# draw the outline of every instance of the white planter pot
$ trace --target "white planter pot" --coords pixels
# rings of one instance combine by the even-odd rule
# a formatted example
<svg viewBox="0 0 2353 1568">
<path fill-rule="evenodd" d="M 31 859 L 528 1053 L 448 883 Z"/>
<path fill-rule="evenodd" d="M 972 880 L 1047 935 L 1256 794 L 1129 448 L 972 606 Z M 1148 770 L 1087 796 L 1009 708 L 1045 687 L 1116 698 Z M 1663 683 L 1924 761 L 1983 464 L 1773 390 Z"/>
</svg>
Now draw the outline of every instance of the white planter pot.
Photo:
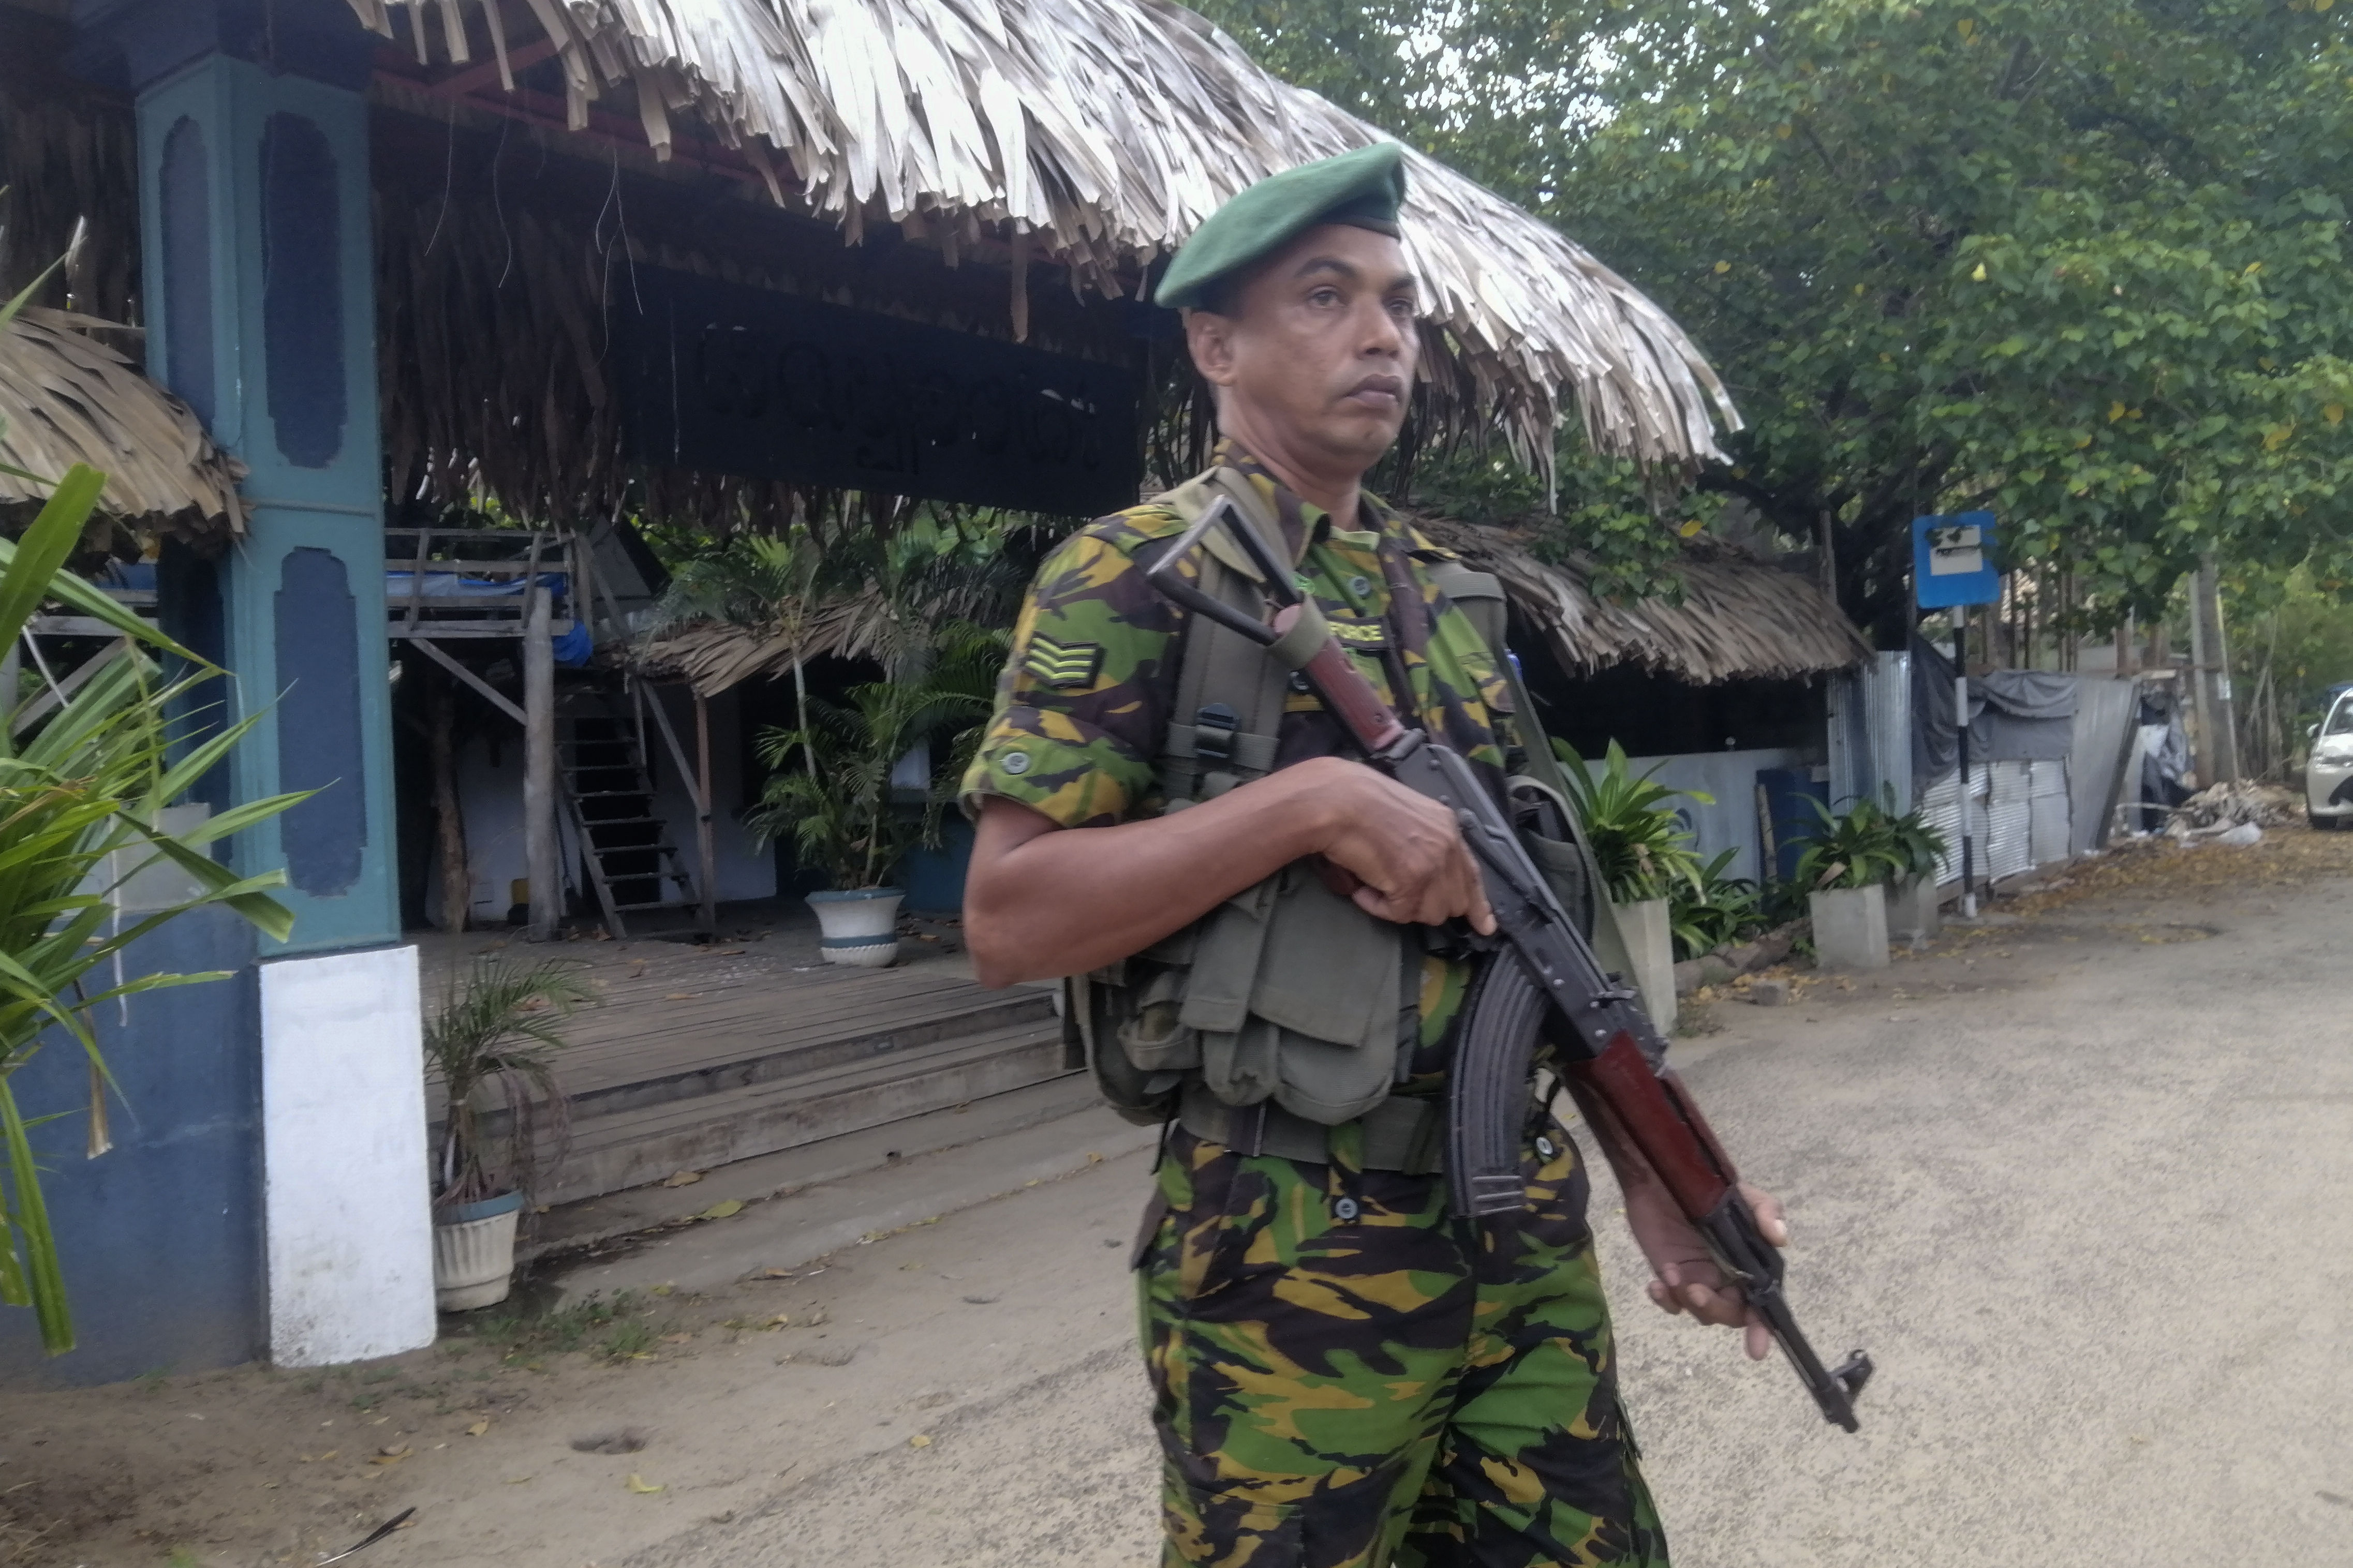
<svg viewBox="0 0 2353 1568">
<path fill-rule="evenodd" d="M 468 1310 L 503 1301 L 510 1292 L 513 1269 L 514 1242 L 522 1199 L 520 1192 L 436 1212 L 434 1230 L 434 1265 L 438 1308 L 444 1311 Z"/>
<path fill-rule="evenodd" d="M 1909 943 L 1926 941 L 1937 935 L 1941 927 L 1938 889 L 1933 875 L 1909 879 L 1889 888 L 1887 894 L 1887 921 L 1890 939 Z"/>
<path fill-rule="evenodd" d="M 1613 906 L 1620 931 L 1627 949 L 1630 979 L 1641 993 L 1643 1005 L 1662 1037 L 1672 1037 L 1679 1014 L 1673 971 L 1672 942 L 1668 900 L 1659 899 Z"/>
<path fill-rule="evenodd" d="M 821 951 L 828 963 L 862 967 L 886 967 L 895 963 L 898 953 L 896 919 L 904 890 L 894 887 L 812 893 L 806 899 L 818 915 L 821 931 Z"/>
<path fill-rule="evenodd" d="M 1809 898 L 1818 967 L 1828 972 L 1855 973 L 1886 968 L 1890 963 L 1885 889 L 1877 884 L 1866 888 L 1813 891 Z"/>
</svg>

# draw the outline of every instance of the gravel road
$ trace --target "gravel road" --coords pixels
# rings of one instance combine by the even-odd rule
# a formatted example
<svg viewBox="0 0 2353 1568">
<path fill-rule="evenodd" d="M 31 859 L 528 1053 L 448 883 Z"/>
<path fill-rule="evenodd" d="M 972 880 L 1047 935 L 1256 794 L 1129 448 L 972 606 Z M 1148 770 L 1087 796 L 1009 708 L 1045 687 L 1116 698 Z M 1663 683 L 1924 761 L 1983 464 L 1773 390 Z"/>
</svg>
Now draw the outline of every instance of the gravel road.
<svg viewBox="0 0 2353 1568">
<path fill-rule="evenodd" d="M 1681 1568 L 1988 1568 L 2188 1562 L 2353 1565 L 2353 1069 L 2342 957 L 2353 925 L 2353 879 L 2315 871 L 2295 831 L 2224 868 L 2222 848 L 2125 858 L 1995 924 L 1948 937 L 1869 981 L 1817 980 L 1786 1008 L 1716 1003 L 1720 1031 L 1678 1046 L 1686 1074 L 1749 1174 L 1781 1193 L 1793 1213 L 1792 1297 L 1826 1354 L 1865 1344 L 1879 1365 L 1857 1437 L 1821 1425 L 1784 1367 L 1739 1361 L 1727 1337 L 1665 1319 L 1648 1307 L 1606 1183 L 1594 1202 L 1620 1325 L 1630 1404 Z M 924 1241 L 936 1259 L 985 1258 L 1024 1280 L 1023 1340 L 1053 1347 L 1029 1373 L 943 1415 L 921 1444 L 840 1458 L 770 1500 L 639 1552 L 638 1568 L 888 1568 L 1139 1565 L 1153 1556 L 1153 1457 L 1117 1257 L 1091 1238 L 1115 1233 L 1140 1201 L 1142 1160 L 1125 1158 L 1061 1185 L 1050 1232 L 1025 1230 L 1027 1194 L 943 1222 Z M 962 1354 L 952 1321 L 889 1343 L 881 1363 Z"/>
</svg>

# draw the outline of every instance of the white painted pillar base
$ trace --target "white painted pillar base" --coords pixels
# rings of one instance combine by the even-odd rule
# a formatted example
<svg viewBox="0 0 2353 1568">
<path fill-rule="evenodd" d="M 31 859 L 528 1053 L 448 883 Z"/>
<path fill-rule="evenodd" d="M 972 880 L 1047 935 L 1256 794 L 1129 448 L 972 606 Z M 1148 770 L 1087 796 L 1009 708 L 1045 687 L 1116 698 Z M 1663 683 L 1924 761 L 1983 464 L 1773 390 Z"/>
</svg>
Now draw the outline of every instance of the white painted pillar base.
<svg viewBox="0 0 2353 1568">
<path fill-rule="evenodd" d="M 318 1366 L 384 1356 L 427 1345 L 436 1336 L 417 952 L 412 945 L 270 961 L 259 966 L 270 1359 L 281 1367 Z"/>
</svg>

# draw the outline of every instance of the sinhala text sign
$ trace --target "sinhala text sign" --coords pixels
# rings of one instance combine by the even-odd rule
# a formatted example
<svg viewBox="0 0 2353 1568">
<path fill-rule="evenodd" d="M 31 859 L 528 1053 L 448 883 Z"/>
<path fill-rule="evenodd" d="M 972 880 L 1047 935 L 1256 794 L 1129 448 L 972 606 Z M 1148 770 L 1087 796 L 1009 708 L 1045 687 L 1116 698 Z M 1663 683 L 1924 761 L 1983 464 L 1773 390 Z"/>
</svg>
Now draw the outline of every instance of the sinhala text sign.
<svg viewBox="0 0 2353 1568">
<path fill-rule="evenodd" d="M 1995 516 L 1990 511 L 1971 511 L 1946 516 L 1917 516 L 1913 523 L 1916 602 L 1924 609 L 1990 603 L 2000 597 L 2000 574 L 1995 563 Z"/>
</svg>

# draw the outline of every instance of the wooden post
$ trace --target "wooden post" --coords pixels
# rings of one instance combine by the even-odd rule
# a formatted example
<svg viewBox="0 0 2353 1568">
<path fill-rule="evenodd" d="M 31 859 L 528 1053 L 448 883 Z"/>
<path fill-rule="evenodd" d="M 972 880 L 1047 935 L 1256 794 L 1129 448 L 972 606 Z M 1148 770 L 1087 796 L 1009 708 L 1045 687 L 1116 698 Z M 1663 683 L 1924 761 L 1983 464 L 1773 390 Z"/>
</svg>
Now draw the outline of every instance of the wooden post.
<svg viewBox="0 0 2353 1568">
<path fill-rule="evenodd" d="M 537 942 L 553 939 L 561 916 L 563 901 L 557 847 L 557 769 L 550 593 L 534 585 L 527 590 L 527 616 L 523 657 L 526 763 L 523 793 L 526 864 L 530 898 L 529 939 Z"/>
<path fill-rule="evenodd" d="M 454 755 L 455 688 L 452 677 L 427 663 L 415 668 L 428 680 L 427 719 L 437 826 L 441 905 L 439 930 L 461 933 L 467 927 L 470 903 L 470 885 Z"/>
<path fill-rule="evenodd" d="M 716 935 L 715 893 L 715 857 L 710 723 L 707 699 L 697 689 L 694 698 L 697 741 L 697 842 L 701 891 L 701 922 L 705 933 Z"/>
<path fill-rule="evenodd" d="M 2127 610 L 2118 624 L 2116 632 L 2116 673 L 2120 676 L 2130 676 L 2137 673 L 2139 667 L 2139 649 L 2134 612 Z"/>
<path fill-rule="evenodd" d="M 2211 779 L 2201 770 L 2201 784 L 2225 781 L 2236 784 L 2241 778 L 2228 642 L 2219 595 L 2219 574 L 2215 556 L 2210 552 L 2202 556 L 2193 584 L 2195 624 L 2200 627 L 2202 647 L 2199 655 L 2200 696 L 2204 705 L 2201 724 L 2211 719 L 2212 729 L 2208 747 L 2214 771 Z"/>
</svg>

